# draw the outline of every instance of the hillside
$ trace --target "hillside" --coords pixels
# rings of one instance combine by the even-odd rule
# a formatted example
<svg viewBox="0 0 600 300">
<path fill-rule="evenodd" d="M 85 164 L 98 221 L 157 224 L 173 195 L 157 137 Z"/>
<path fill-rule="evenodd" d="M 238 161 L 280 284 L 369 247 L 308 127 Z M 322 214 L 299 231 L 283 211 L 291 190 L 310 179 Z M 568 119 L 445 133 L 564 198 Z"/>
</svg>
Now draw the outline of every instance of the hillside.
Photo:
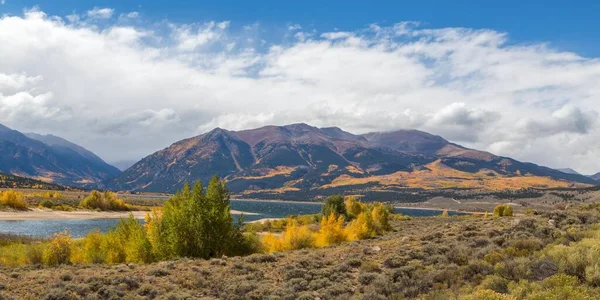
<svg viewBox="0 0 600 300">
<path fill-rule="evenodd" d="M 48 183 L 41 181 L 28 178 L 21 177 L 10 175 L 0 173 L 0 188 L 17 189 L 32 189 L 55 190 L 65 190 L 66 188 L 62 186 L 56 184 Z"/>
<path fill-rule="evenodd" d="M 80 146 L 76 145 L 61 138 L 49 135 L 28 134 L 26 135 L 4 126 L 0 125 L 0 172 L 64 185 L 80 185 L 99 182 L 115 176 L 121 171 L 106 163 L 96 155 Z"/>
<path fill-rule="evenodd" d="M 179 188 L 187 181 L 201 180 L 205 182 L 215 173 L 226 179 L 232 192 L 247 197 L 266 198 L 306 198 L 342 192 L 362 195 L 367 194 L 396 192 L 403 189 L 477 188 L 498 190 L 534 187 L 539 188 L 561 188 L 592 185 L 596 182 L 587 177 L 575 174 L 568 174 L 552 169 L 463 147 L 449 142 L 441 137 L 414 130 L 404 130 L 357 135 L 344 131 L 337 127 L 319 128 L 303 124 L 295 124 L 284 126 L 267 126 L 252 130 L 230 131 L 218 128 L 204 134 L 180 141 L 143 159 L 114 179 L 107 182 L 107 187 L 117 190 L 152 191 L 157 192 L 173 191 Z"/>
<path fill-rule="evenodd" d="M 588 243 L 598 243 L 598 230 L 583 234 L 574 234 L 569 232 L 584 232 L 593 227 L 598 211 L 554 211 L 526 217 L 485 218 L 459 217 L 446 218 L 434 217 L 391 222 L 394 230 L 380 237 L 315 249 L 307 249 L 269 254 L 215 258 L 210 260 L 196 259 L 180 259 L 149 264 L 80 265 L 64 265 L 57 267 L 32 267 L 0 268 L 0 277 L 3 281 L 2 295 L 12 300 L 30 297 L 54 299 L 123 298 L 128 299 L 366 299 L 595 299 L 600 291 L 595 283 L 577 277 L 586 278 L 587 265 L 595 268 L 598 264 L 592 257 L 580 254 L 594 253 L 595 248 L 578 241 L 584 236 L 590 236 Z"/>
</svg>

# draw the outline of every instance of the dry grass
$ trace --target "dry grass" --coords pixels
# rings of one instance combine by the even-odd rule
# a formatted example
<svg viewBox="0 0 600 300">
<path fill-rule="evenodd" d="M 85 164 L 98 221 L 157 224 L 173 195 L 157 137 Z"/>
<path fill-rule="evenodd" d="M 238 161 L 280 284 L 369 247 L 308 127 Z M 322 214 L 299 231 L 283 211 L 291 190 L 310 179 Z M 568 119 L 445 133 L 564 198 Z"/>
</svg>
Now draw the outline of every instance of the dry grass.
<svg viewBox="0 0 600 300">
<path fill-rule="evenodd" d="M 446 292 L 466 283 L 479 284 L 487 275 L 495 272 L 493 266 L 482 260 L 487 254 L 500 251 L 510 246 L 539 248 L 555 240 L 555 234 L 562 231 L 549 226 L 548 217 L 537 216 L 524 218 L 417 218 L 410 220 L 392 222 L 394 231 L 373 239 L 347 243 L 323 248 L 287 252 L 205 260 L 184 259 L 147 265 L 83 266 L 64 266 L 56 268 L 25 267 L 0 269 L 1 297 L 22 299 L 38 299 L 52 295 L 56 299 L 112 298 L 143 299 L 274 299 L 351 299 L 420 298 L 427 293 Z M 558 217 L 557 227 L 565 226 L 571 221 Z"/>
<path fill-rule="evenodd" d="M 332 181 L 332 183 L 323 186 L 320 188 L 326 188 L 374 183 L 380 184 L 384 186 L 395 186 L 411 188 L 421 188 L 430 190 L 452 188 L 463 188 L 497 190 L 515 190 L 525 188 L 565 188 L 572 187 L 572 183 L 547 177 L 528 175 L 520 176 L 516 177 L 504 176 L 492 171 L 482 171 L 475 173 L 463 172 L 446 166 L 439 161 L 428 164 L 425 169 L 411 172 L 400 171 L 392 174 L 359 178 L 353 177 L 349 175 L 342 175 Z M 580 183 L 580 187 L 587 186 Z"/>
<path fill-rule="evenodd" d="M 237 177 L 235 178 L 242 179 L 250 179 L 248 180 L 262 179 L 274 177 L 280 175 L 284 175 L 288 176 L 288 175 L 292 174 L 292 172 L 296 170 L 297 167 L 283 166 L 278 166 L 273 169 L 268 169 L 263 172 L 264 174 L 256 176 L 249 176 Z"/>
</svg>

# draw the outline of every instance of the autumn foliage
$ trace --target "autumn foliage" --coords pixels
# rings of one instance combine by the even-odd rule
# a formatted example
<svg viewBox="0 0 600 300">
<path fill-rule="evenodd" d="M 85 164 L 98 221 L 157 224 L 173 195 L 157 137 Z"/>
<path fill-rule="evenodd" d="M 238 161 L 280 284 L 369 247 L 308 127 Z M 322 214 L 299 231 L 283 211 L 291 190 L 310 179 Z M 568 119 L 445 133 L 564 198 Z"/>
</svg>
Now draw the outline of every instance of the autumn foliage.
<svg viewBox="0 0 600 300">
<path fill-rule="evenodd" d="M 391 229 L 389 222 L 391 214 L 390 209 L 381 203 L 373 203 L 368 205 L 361 202 L 353 197 L 349 197 L 344 201 L 341 196 L 333 196 L 328 198 L 329 208 L 324 208 L 323 211 L 329 211 L 330 215 L 323 215 L 320 222 L 318 229 L 311 230 L 309 226 L 303 226 L 291 219 L 287 219 L 287 226 L 284 232 L 279 236 L 269 233 L 262 239 L 264 251 L 268 252 L 272 252 L 292 250 L 315 247 L 325 247 L 347 241 L 354 241 L 373 237 Z"/>
</svg>

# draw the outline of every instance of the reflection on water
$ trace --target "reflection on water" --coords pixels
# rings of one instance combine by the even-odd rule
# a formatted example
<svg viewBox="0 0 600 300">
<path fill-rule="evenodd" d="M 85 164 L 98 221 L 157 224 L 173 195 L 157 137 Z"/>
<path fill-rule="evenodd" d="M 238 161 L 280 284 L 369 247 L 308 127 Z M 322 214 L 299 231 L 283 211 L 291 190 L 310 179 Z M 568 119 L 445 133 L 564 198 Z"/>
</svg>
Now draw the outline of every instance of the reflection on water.
<svg viewBox="0 0 600 300">
<path fill-rule="evenodd" d="M 54 233 L 67 230 L 75 237 L 82 237 L 92 230 L 98 229 L 104 233 L 117 224 L 118 219 L 84 219 L 82 220 L 37 220 L 15 221 L 0 221 L 0 233 L 9 233 L 45 237 L 52 235 Z M 243 216 L 245 222 L 266 218 L 281 218 L 290 215 L 315 214 L 321 211 L 322 204 L 318 203 L 305 203 L 283 202 L 261 201 L 231 200 L 231 208 L 235 210 L 248 212 L 256 214 Z M 441 211 L 437 210 L 411 209 L 397 208 L 396 211 L 408 216 L 418 217 L 433 216 L 440 215 Z M 453 215 L 457 213 L 451 211 L 449 215 Z"/>
</svg>

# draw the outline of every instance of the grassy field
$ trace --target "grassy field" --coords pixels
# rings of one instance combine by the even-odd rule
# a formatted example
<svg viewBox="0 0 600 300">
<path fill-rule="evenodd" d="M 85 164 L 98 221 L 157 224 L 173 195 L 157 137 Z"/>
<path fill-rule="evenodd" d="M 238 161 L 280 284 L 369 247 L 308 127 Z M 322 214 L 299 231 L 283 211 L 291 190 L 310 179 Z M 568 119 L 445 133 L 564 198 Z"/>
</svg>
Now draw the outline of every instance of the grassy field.
<svg viewBox="0 0 600 300">
<path fill-rule="evenodd" d="M 210 260 L 182 259 L 145 265 L 136 264 L 68 266 L 49 268 L 38 266 L 0 269 L 0 296 L 9 299 L 141 299 L 414 299 L 593 299 L 593 295 L 598 295 L 596 277 L 570 267 L 569 263 L 562 260 L 558 250 L 567 250 L 598 236 L 595 223 L 600 220 L 598 206 L 584 210 L 574 209 L 552 211 L 536 215 L 499 218 L 456 217 L 446 218 L 439 217 L 392 221 L 393 231 L 372 239 L 344 243 L 329 247 L 269 254 L 255 254 L 244 257 L 224 257 Z"/>
</svg>

